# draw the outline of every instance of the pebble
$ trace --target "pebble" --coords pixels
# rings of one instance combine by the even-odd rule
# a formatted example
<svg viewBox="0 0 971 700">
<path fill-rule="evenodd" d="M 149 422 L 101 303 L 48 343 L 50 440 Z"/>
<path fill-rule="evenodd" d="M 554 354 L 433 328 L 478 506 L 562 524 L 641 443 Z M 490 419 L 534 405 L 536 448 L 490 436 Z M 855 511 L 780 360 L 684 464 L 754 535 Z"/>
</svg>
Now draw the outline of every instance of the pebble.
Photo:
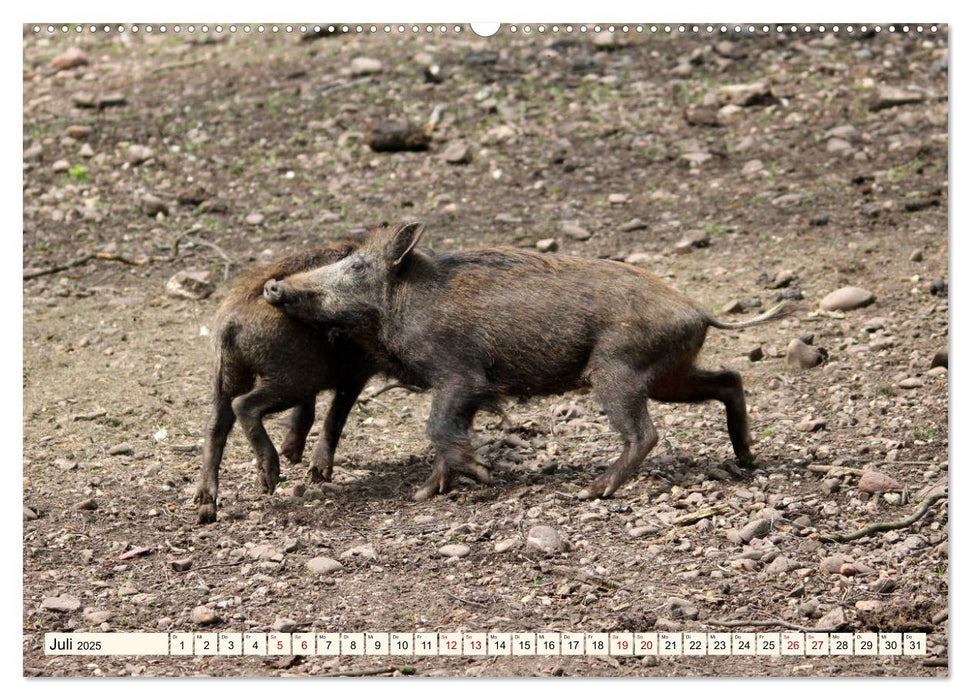
<svg viewBox="0 0 971 700">
<path fill-rule="evenodd" d="M 121 93 L 108 93 L 97 99 L 97 107 L 102 109 L 108 107 L 125 105 L 127 101 L 126 97 Z"/>
<path fill-rule="evenodd" d="M 61 159 L 53 163 L 51 167 L 52 171 L 56 173 L 68 171 L 71 167 L 69 161 Z"/>
<path fill-rule="evenodd" d="M 81 108 L 93 108 L 97 106 L 97 102 L 95 96 L 89 92 L 83 91 L 74 94 L 71 99 L 74 105 Z"/>
<path fill-rule="evenodd" d="M 265 217 L 263 214 L 256 212 L 247 215 L 244 220 L 246 224 L 253 226 L 257 226 L 263 223 Z"/>
<path fill-rule="evenodd" d="M 912 251 L 908 259 L 912 262 L 923 262 L 923 253 L 921 249 L 916 249 Z"/>
<path fill-rule="evenodd" d="M 515 537 L 512 537 L 501 540 L 494 545 L 494 551 L 497 553 L 503 553 L 515 547 L 519 544 L 519 539 Z"/>
<path fill-rule="evenodd" d="M 772 525 L 770 520 L 762 518 L 749 522 L 739 530 L 738 534 L 741 541 L 747 543 L 756 538 L 761 538 L 768 534 L 771 530 Z"/>
<path fill-rule="evenodd" d="M 796 563 L 784 556 L 777 556 L 771 563 L 766 566 L 765 571 L 767 574 L 774 575 L 784 574 L 793 569 L 799 567 Z"/>
<path fill-rule="evenodd" d="M 627 202 L 629 198 L 628 195 L 621 193 L 612 193 L 608 194 L 607 201 L 611 204 L 622 204 Z"/>
<path fill-rule="evenodd" d="M 84 143 L 78 152 L 80 156 L 86 158 L 90 158 L 95 155 L 94 151 L 92 147 L 89 143 Z"/>
<path fill-rule="evenodd" d="M 199 300 L 207 298 L 215 291 L 215 285 L 212 281 L 210 272 L 206 270 L 181 270 L 171 277 L 166 284 L 165 289 L 170 296 Z"/>
<path fill-rule="evenodd" d="M 93 511 L 98 509 L 98 505 L 95 499 L 89 498 L 77 503 L 72 508 L 79 511 L 84 510 L 89 510 Z"/>
<path fill-rule="evenodd" d="M 369 75 L 379 73 L 383 70 L 383 64 L 380 60 L 368 57 L 355 57 L 350 64 L 350 71 L 352 75 L 357 76 Z"/>
<path fill-rule="evenodd" d="M 75 612 L 81 608 L 81 602 L 78 598 L 66 594 L 58 596 L 45 598 L 40 605 L 42 609 L 58 612 Z"/>
<path fill-rule="evenodd" d="M 646 229 L 648 224 L 639 218 L 634 218 L 620 226 L 619 229 L 622 232 L 629 232 Z"/>
<path fill-rule="evenodd" d="M 837 290 L 827 295 L 820 303 L 820 308 L 825 311 L 845 310 L 851 310 L 867 306 L 871 304 L 875 301 L 874 295 L 869 291 L 859 287 L 849 286 Z"/>
<path fill-rule="evenodd" d="M 781 207 L 792 207 L 798 205 L 805 199 L 806 195 L 802 193 L 789 193 L 777 197 L 772 200 L 773 205 Z"/>
<path fill-rule="evenodd" d="M 874 112 L 902 105 L 920 103 L 926 98 L 921 94 L 903 90 L 892 86 L 882 85 L 877 88 L 876 94 L 871 101 L 869 109 Z"/>
<path fill-rule="evenodd" d="M 751 159 L 753 160 L 746 161 L 742 167 L 741 172 L 742 176 L 748 176 L 757 174 L 763 171 L 764 167 L 764 163 L 758 159 Z"/>
<path fill-rule="evenodd" d="M 85 125 L 70 125 L 65 130 L 65 135 L 78 140 L 87 140 L 93 135 L 94 130 L 91 126 Z"/>
<path fill-rule="evenodd" d="M 306 567 L 313 573 L 326 576 L 341 571 L 344 567 L 340 562 L 328 557 L 316 557 L 306 562 Z"/>
<path fill-rule="evenodd" d="M 747 356 L 750 362 L 757 362 L 764 358 L 764 354 L 763 350 L 761 346 L 757 346 L 748 351 Z"/>
<path fill-rule="evenodd" d="M 554 238 L 548 238 L 544 239 L 536 240 L 535 246 L 538 251 L 542 253 L 548 253 L 557 251 L 559 247 L 557 240 Z"/>
<path fill-rule="evenodd" d="M 473 159 L 473 152 L 471 148 L 468 144 L 461 142 L 454 142 L 448 145 L 441 155 L 442 160 L 448 163 L 455 164 L 469 164 Z"/>
<path fill-rule="evenodd" d="M 297 629 L 298 624 L 294 619 L 283 617 L 277 617 L 272 624 L 271 628 L 273 631 L 285 633 L 291 633 Z"/>
<path fill-rule="evenodd" d="M 944 348 L 937 351 L 932 359 L 931 368 L 941 367 L 948 368 L 948 348 Z"/>
<path fill-rule="evenodd" d="M 631 528 L 629 532 L 629 536 L 634 539 L 657 534 L 659 531 L 658 527 L 650 525 Z"/>
<path fill-rule="evenodd" d="M 845 564 L 849 563 L 849 560 L 843 555 L 837 554 L 824 558 L 820 564 L 820 569 L 823 574 L 837 574 Z"/>
<path fill-rule="evenodd" d="M 625 257 L 624 262 L 633 265 L 645 265 L 653 263 L 655 255 L 644 252 L 635 252 Z"/>
<path fill-rule="evenodd" d="M 153 158 L 155 154 L 153 149 L 143 145 L 133 144 L 129 147 L 126 159 L 131 165 L 139 165 Z"/>
<path fill-rule="evenodd" d="M 899 491 L 903 487 L 896 481 L 887 475 L 875 470 L 867 470 L 861 476 L 858 485 L 858 489 L 866 493 L 881 493 L 891 491 Z"/>
<path fill-rule="evenodd" d="M 55 56 L 50 63 L 51 67 L 59 71 L 81 66 L 88 65 L 89 62 L 86 53 L 79 48 L 73 47 L 66 51 Z"/>
<path fill-rule="evenodd" d="M 345 560 L 357 557 L 358 558 L 372 560 L 377 560 L 377 555 L 373 546 L 369 544 L 363 544 L 352 547 L 339 555 L 340 559 Z"/>
<path fill-rule="evenodd" d="M 685 153 L 680 156 L 680 162 L 690 167 L 697 167 L 708 161 L 713 157 L 711 153 L 703 151 L 694 151 Z"/>
<path fill-rule="evenodd" d="M 221 621 L 220 617 L 208 607 L 203 605 L 194 607 L 191 613 L 192 622 L 199 625 L 210 625 L 215 624 Z"/>
<path fill-rule="evenodd" d="M 284 558 L 284 554 L 270 544 L 258 544 L 249 549 L 248 555 L 255 560 L 282 562 Z"/>
<path fill-rule="evenodd" d="M 38 516 L 36 512 L 27 506 L 23 506 L 23 521 L 37 520 Z"/>
<path fill-rule="evenodd" d="M 738 84 L 722 86 L 718 90 L 715 97 L 717 103 L 721 105 L 732 104 L 742 107 L 746 107 L 763 104 L 770 104 L 776 101 L 771 89 L 762 81 L 749 84 Z"/>
<path fill-rule="evenodd" d="M 826 151 L 831 152 L 842 152 L 852 150 L 853 146 L 848 141 L 838 138 L 832 138 L 827 141 Z"/>
<path fill-rule="evenodd" d="M 786 352 L 786 361 L 788 366 L 797 369 L 808 369 L 817 366 L 823 362 L 823 355 L 820 349 L 806 344 L 802 340 L 797 338 L 792 340 L 787 347 Z"/>
<path fill-rule="evenodd" d="M 100 625 L 106 622 L 114 616 L 112 612 L 89 608 L 84 611 L 83 616 L 86 621 L 93 625 Z"/>
<path fill-rule="evenodd" d="M 465 557 L 472 551 L 468 545 L 460 543 L 453 543 L 451 544 L 446 544 L 438 549 L 438 553 L 443 556 L 448 558 L 453 557 Z"/>
<path fill-rule="evenodd" d="M 585 241 L 591 238 L 591 233 L 587 230 L 574 222 L 563 222 L 561 226 L 561 232 L 570 239 L 578 241 Z"/>
<path fill-rule="evenodd" d="M 687 233 L 675 246 L 675 251 L 679 254 L 685 254 L 690 252 L 694 248 L 704 248 L 710 246 L 710 238 L 708 234 L 700 230 Z"/>
<path fill-rule="evenodd" d="M 191 556 L 180 559 L 171 560 L 169 563 L 173 570 L 179 572 L 184 572 L 191 569 L 193 560 Z"/>
<path fill-rule="evenodd" d="M 820 618 L 813 629 L 820 631 L 834 631 L 844 628 L 847 622 L 845 614 L 841 607 L 835 607 Z"/>
<path fill-rule="evenodd" d="M 917 377 L 909 377 L 911 378 L 906 378 L 897 383 L 899 387 L 905 389 L 910 389 L 919 388 L 924 386 L 923 380 Z"/>
<path fill-rule="evenodd" d="M 155 217 L 160 213 L 167 216 L 169 213 L 169 208 L 165 201 L 155 195 L 148 193 L 144 193 L 140 198 L 139 204 L 142 213 L 150 217 Z"/>
<path fill-rule="evenodd" d="M 531 528 L 527 536 L 526 549 L 530 551 L 552 554 L 569 550 L 569 545 L 553 527 L 542 525 L 538 525 Z"/>
<path fill-rule="evenodd" d="M 826 426 L 826 421 L 823 419 L 807 419 L 797 423 L 794 427 L 798 430 L 804 432 L 815 432 L 824 429 Z"/>
<path fill-rule="evenodd" d="M 828 214 L 822 214 L 813 217 L 810 221 L 810 226 L 818 227 L 827 225 L 831 219 Z"/>
</svg>

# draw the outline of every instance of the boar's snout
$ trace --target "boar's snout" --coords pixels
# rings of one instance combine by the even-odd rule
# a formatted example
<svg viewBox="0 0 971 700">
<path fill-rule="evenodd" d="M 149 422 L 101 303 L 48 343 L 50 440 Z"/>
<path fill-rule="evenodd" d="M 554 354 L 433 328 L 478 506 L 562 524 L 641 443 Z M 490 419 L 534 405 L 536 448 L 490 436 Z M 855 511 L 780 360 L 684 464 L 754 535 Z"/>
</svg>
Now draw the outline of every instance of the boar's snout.
<svg viewBox="0 0 971 700">
<path fill-rule="evenodd" d="M 288 296 L 288 286 L 285 282 L 281 282 L 274 279 L 265 282 L 263 294 L 265 300 L 272 305 L 277 306 L 285 304 Z"/>
</svg>

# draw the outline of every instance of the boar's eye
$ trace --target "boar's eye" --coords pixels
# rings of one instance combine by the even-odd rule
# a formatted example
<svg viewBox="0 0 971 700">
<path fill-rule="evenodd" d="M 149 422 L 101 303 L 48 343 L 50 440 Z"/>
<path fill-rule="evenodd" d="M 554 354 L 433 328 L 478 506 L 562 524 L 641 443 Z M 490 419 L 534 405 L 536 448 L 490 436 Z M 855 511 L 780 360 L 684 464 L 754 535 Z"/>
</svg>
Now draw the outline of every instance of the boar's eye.
<svg viewBox="0 0 971 700">
<path fill-rule="evenodd" d="M 352 261 L 350 265 L 351 270 L 355 272 L 359 272 L 365 269 L 366 265 L 365 261 L 359 258 Z"/>
</svg>

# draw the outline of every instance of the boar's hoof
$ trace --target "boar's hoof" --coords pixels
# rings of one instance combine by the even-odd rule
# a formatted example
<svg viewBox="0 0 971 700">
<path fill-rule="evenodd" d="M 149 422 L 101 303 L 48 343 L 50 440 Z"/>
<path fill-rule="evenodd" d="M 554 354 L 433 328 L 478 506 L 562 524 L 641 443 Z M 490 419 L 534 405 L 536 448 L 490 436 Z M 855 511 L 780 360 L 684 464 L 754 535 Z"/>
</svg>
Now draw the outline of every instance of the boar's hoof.
<svg viewBox="0 0 971 700">
<path fill-rule="evenodd" d="M 736 460 L 739 467 L 745 469 L 751 469 L 755 467 L 755 461 L 753 456 L 750 453 L 746 455 L 737 456 Z"/>
<path fill-rule="evenodd" d="M 269 495 L 273 494 L 279 481 L 279 475 L 267 474 L 264 471 L 260 476 L 260 484 L 264 492 Z"/>
<path fill-rule="evenodd" d="M 438 494 L 442 494 L 446 493 L 451 489 L 452 481 L 452 473 L 440 459 L 434 467 L 431 475 L 426 481 L 413 495 L 413 500 L 417 502 L 425 501 Z"/>
<path fill-rule="evenodd" d="M 198 511 L 198 524 L 208 524 L 216 521 L 216 508 L 215 504 L 210 503 L 208 504 L 200 505 Z"/>
<path fill-rule="evenodd" d="M 487 485 L 493 484 L 494 480 L 492 475 L 488 468 L 477 463 L 462 465 L 461 473 L 473 479 L 479 483 Z"/>
</svg>

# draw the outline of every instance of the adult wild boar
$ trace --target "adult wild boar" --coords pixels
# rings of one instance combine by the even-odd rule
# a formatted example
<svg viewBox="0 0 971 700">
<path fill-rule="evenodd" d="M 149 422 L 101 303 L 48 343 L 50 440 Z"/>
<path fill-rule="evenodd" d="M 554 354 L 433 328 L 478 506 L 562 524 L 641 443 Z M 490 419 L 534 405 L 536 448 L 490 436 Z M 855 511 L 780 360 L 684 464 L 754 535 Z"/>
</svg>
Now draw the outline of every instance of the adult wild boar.
<svg viewBox="0 0 971 700">
<path fill-rule="evenodd" d="M 279 457 L 262 423 L 265 415 L 294 407 L 281 453 L 294 464 L 299 463 L 314 419 L 317 393 L 330 389 L 336 391 L 320 437 L 310 460 L 310 480 L 323 481 L 331 478 L 335 450 L 349 412 L 368 379 L 377 371 L 375 362 L 360 347 L 348 339 L 332 338 L 326 330 L 308 326 L 266 303 L 263 297 L 264 284 L 269 280 L 335 263 L 357 249 L 358 242 L 340 241 L 287 256 L 268 265 L 246 269 L 233 284 L 216 315 L 213 334 L 216 356 L 212 415 L 207 425 L 202 469 L 195 496 L 200 523 L 215 521 L 218 484 L 218 471 L 229 432 L 238 419 L 257 456 L 261 486 L 268 493 L 272 493 L 280 479 Z"/>
<path fill-rule="evenodd" d="M 338 263 L 266 282 L 264 296 L 272 304 L 297 319 L 345 326 L 364 346 L 385 348 L 397 366 L 394 374 L 413 384 L 434 390 L 427 432 L 437 452 L 432 474 L 415 494 L 416 501 L 449 490 L 453 471 L 465 473 L 486 484 L 492 480 L 489 471 L 477 463 L 468 433 L 477 410 L 495 406 L 502 398 L 557 394 L 589 386 L 601 403 L 613 428 L 622 434 L 625 446 L 619 458 L 578 495 L 582 498 L 609 497 L 630 477 L 659 439 L 647 409 L 647 398 L 668 402 L 697 402 L 715 399 L 725 404 L 730 439 L 739 465 L 753 465 L 741 376 L 733 370 L 709 371 L 694 366 L 709 327 L 736 330 L 775 319 L 788 312 L 784 303 L 745 322 L 727 323 L 713 318 L 699 305 L 649 273 L 619 262 L 540 254 L 511 248 L 437 254 L 414 248 L 424 229 L 422 222 L 377 229 L 360 247 Z"/>
</svg>

